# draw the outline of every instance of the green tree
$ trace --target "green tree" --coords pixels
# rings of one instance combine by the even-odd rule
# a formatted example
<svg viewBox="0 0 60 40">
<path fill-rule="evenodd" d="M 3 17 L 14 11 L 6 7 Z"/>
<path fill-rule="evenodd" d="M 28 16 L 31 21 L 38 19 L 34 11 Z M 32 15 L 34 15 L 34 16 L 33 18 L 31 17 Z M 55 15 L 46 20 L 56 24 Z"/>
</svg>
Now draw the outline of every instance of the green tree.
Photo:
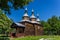
<svg viewBox="0 0 60 40">
<path fill-rule="evenodd" d="M 0 9 L 2 9 L 2 10 L 10 12 L 11 7 L 12 8 L 15 9 L 24 8 L 22 7 L 30 3 L 31 2 L 33 1 L 31 0 L 0 0 Z M 10 3 L 10 4 L 9 5 L 9 3 Z"/>
<path fill-rule="evenodd" d="M 47 22 L 43 21 L 41 21 L 41 23 L 43 26 L 44 31 L 44 35 L 48 35 L 52 33 L 50 33 L 51 31 L 50 32 L 51 27 Z"/>
<path fill-rule="evenodd" d="M 51 16 L 53 17 L 49 18 L 46 22 L 44 21 L 41 22 L 43 26 L 44 30 L 44 34 L 51 35 L 60 35 L 60 17 L 55 16 Z"/>
<path fill-rule="evenodd" d="M 2 11 L 0 9 L 1 14 L 0 12 L 0 32 L 1 34 L 5 34 L 10 31 L 7 31 L 11 29 L 10 27 L 12 23 L 12 22 L 6 15 L 2 13 Z"/>
<path fill-rule="evenodd" d="M 57 33 L 60 27 L 60 26 L 59 22 L 60 24 L 58 17 L 54 16 L 51 18 L 47 20 L 49 21 L 47 21 L 50 25 L 52 29 L 51 30 L 52 34 L 57 34 L 55 35 L 59 34 Z"/>
</svg>

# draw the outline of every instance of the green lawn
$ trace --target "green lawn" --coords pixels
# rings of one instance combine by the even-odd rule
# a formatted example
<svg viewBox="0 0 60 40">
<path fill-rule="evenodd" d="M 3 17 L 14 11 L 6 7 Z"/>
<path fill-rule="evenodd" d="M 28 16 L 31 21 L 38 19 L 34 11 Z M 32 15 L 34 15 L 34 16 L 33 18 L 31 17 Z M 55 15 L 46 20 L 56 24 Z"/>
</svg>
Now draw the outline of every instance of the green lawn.
<svg viewBox="0 0 60 40">
<path fill-rule="evenodd" d="M 60 36 L 25 36 L 27 37 L 15 38 L 11 38 L 11 40 L 36 40 L 43 39 L 54 40 L 60 40 Z"/>
</svg>

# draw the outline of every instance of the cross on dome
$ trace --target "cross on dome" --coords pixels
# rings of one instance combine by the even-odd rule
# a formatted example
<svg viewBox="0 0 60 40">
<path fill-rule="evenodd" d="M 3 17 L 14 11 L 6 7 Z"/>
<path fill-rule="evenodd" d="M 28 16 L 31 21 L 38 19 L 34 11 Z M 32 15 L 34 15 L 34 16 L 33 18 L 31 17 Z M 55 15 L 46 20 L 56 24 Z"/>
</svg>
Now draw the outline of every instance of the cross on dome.
<svg viewBox="0 0 60 40">
<path fill-rule="evenodd" d="M 24 9 L 27 10 L 27 8 Z"/>
<path fill-rule="evenodd" d="M 33 12 L 34 12 L 33 8 L 32 11 Z"/>
</svg>

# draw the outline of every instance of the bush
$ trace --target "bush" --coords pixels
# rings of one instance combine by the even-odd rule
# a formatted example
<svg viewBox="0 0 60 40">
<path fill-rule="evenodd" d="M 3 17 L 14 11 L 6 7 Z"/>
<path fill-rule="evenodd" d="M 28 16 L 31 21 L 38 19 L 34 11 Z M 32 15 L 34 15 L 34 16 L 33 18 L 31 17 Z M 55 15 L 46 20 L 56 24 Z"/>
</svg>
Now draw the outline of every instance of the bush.
<svg viewBox="0 0 60 40">
<path fill-rule="evenodd" d="M 0 37 L 0 40 L 11 40 L 7 37 Z"/>
</svg>

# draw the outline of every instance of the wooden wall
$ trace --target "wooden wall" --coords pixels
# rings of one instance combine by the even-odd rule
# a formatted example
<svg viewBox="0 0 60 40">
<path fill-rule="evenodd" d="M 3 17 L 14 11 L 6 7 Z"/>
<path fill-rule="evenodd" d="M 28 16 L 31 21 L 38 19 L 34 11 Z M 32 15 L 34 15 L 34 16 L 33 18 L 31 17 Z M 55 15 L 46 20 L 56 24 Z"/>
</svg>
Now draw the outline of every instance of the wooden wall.
<svg viewBox="0 0 60 40">
<path fill-rule="evenodd" d="M 20 33 L 19 32 L 20 29 L 23 31 L 21 28 L 16 28 L 16 35 L 17 37 L 26 36 L 38 36 L 43 34 L 43 27 L 37 24 L 27 23 L 29 22 L 23 22 L 25 23 L 21 23 L 26 26 L 24 30 L 24 32 Z"/>
<path fill-rule="evenodd" d="M 35 35 L 35 30 L 33 25 L 29 23 L 25 23 L 26 27 L 25 28 L 25 32 L 24 30 L 25 35 Z"/>
</svg>

